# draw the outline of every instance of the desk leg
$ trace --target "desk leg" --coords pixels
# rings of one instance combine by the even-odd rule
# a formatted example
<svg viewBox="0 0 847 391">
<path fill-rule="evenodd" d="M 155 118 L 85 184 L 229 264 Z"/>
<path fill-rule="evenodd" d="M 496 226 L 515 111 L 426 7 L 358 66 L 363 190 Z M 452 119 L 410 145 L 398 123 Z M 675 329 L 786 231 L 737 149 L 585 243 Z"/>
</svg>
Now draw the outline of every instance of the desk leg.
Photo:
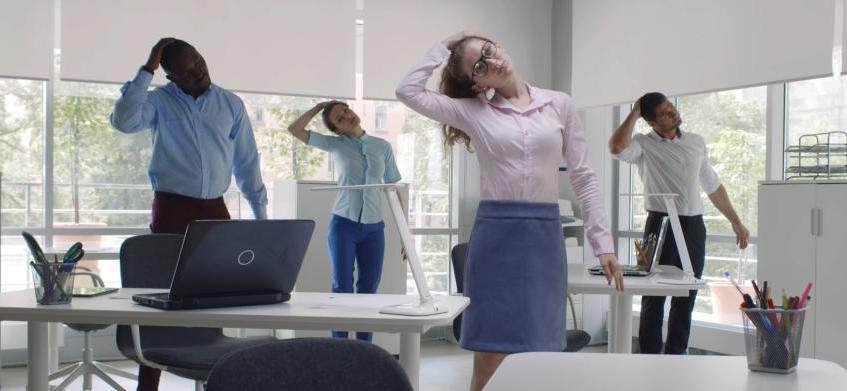
<svg viewBox="0 0 847 391">
<path fill-rule="evenodd" d="M 49 389 L 48 382 L 48 323 L 29 321 L 27 325 L 28 375 L 27 390 L 34 391 L 41 391 Z"/>
<path fill-rule="evenodd" d="M 419 390 L 420 354 L 420 333 L 400 333 L 400 350 L 399 348 L 400 363 L 407 375 L 411 384 L 415 390 Z"/>
<path fill-rule="evenodd" d="M 625 294 L 618 294 L 610 296 L 610 312 L 612 315 L 613 323 L 611 329 L 610 352 L 615 353 L 632 353 L 632 296 Z"/>
<path fill-rule="evenodd" d="M 63 337 L 62 333 L 63 333 L 62 323 L 52 322 L 48 324 L 48 339 L 49 343 L 48 358 L 48 368 L 50 374 L 58 370 L 60 341 Z"/>
</svg>

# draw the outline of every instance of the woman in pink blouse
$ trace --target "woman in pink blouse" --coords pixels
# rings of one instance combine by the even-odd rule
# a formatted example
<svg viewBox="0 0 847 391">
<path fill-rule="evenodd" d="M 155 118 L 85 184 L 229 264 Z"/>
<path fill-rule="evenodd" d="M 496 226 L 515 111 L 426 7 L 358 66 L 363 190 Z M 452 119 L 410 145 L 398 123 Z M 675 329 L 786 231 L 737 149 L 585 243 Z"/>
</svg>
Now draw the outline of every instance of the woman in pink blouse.
<svg viewBox="0 0 847 391">
<path fill-rule="evenodd" d="M 596 175 L 588 165 L 587 148 L 582 128 L 570 97 L 564 93 L 532 87 L 515 72 L 510 57 L 500 45 L 482 36 L 461 32 L 435 45 L 398 85 L 396 92 L 398 99 L 417 112 L 444 124 L 445 143 L 464 143 L 475 152 L 480 163 L 481 199 L 469 246 L 464 286 L 471 303 L 465 312 L 460 340 L 462 347 L 474 351 L 474 368 L 471 389 L 480 391 L 508 353 L 532 351 L 561 351 L 565 348 L 566 263 L 557 201 L 559 193 L 558 168 L 563 156 L 567 165 L 571 183 L 579 201 L 589 243 L 604 269 L 609 283 L 614 280 L 618 291 L 624 287 Z M 440 93 L 425 88 L 426 81 L 446 59 L 447 63 L 441 75 Z M 486 97 L 492 90 L 493 98 Z"/>
</svg>

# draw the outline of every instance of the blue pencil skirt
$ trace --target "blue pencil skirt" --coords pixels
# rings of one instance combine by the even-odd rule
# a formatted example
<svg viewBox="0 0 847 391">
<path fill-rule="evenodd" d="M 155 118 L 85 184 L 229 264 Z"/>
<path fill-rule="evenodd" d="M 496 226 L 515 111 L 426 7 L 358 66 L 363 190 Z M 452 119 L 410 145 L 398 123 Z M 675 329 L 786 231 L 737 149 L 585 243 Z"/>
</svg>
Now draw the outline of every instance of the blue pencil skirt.
<svg viewBox="0 0 847 391">
<path fill-rule="evenodd" d="M 565 348 L 567 272 L 562 232 L 557 204 L 514 201 L 484 201 L 480 203 L 474 227 L 470 237 L 464 283 L 465 296 L 470 297 L 470 304 L 464 313 L 459 344 L 466 349 L 479 352 L 512 353 L 535 351 L 561 351 Z"/>
</svg>

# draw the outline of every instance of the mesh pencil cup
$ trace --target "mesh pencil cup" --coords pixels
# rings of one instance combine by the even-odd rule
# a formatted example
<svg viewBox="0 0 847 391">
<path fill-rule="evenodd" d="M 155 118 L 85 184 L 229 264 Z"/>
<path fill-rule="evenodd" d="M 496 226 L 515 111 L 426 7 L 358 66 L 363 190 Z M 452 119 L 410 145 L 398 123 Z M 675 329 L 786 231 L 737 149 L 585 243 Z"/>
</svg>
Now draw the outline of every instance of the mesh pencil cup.
<svg viewBox="0 0 847 391">
<path fill-rule="evenodd" d="M 34 284 L 34 290 L 37 302 L 44 305 L 57 304 L 66 304 L 71 302 L 73 291 L 74 279 L 73 272 L 76 264 L 50 263 L 31 263 L 30 266 L 32 272 Z"/>
<path fill-rule="evenodd" d="M 745 343 L 749 370 L 784 374 L 794 372 L 799 358 L 801 342 L 805 313 L 805 308 L 791 310 L 777 309 L 740 308 L 743 314 L 745 334 Z"/>
</svg>

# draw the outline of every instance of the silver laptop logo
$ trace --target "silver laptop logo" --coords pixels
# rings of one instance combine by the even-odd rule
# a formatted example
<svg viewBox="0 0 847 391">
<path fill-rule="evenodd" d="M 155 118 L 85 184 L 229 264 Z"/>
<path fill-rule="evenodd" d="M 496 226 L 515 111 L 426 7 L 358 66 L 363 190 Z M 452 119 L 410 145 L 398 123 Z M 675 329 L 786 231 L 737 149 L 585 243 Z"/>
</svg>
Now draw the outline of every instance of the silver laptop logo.
<svg viewBox="0 0 847 391">
<path fill-rule="evenodd" d="M 248 265 L 253 262 L 255 258 L 255 254 L 252 250 L 248 249 L 243 251 L 238 255 L 237 261 L 240 265 L 244 266 Z"/>
</svg>

